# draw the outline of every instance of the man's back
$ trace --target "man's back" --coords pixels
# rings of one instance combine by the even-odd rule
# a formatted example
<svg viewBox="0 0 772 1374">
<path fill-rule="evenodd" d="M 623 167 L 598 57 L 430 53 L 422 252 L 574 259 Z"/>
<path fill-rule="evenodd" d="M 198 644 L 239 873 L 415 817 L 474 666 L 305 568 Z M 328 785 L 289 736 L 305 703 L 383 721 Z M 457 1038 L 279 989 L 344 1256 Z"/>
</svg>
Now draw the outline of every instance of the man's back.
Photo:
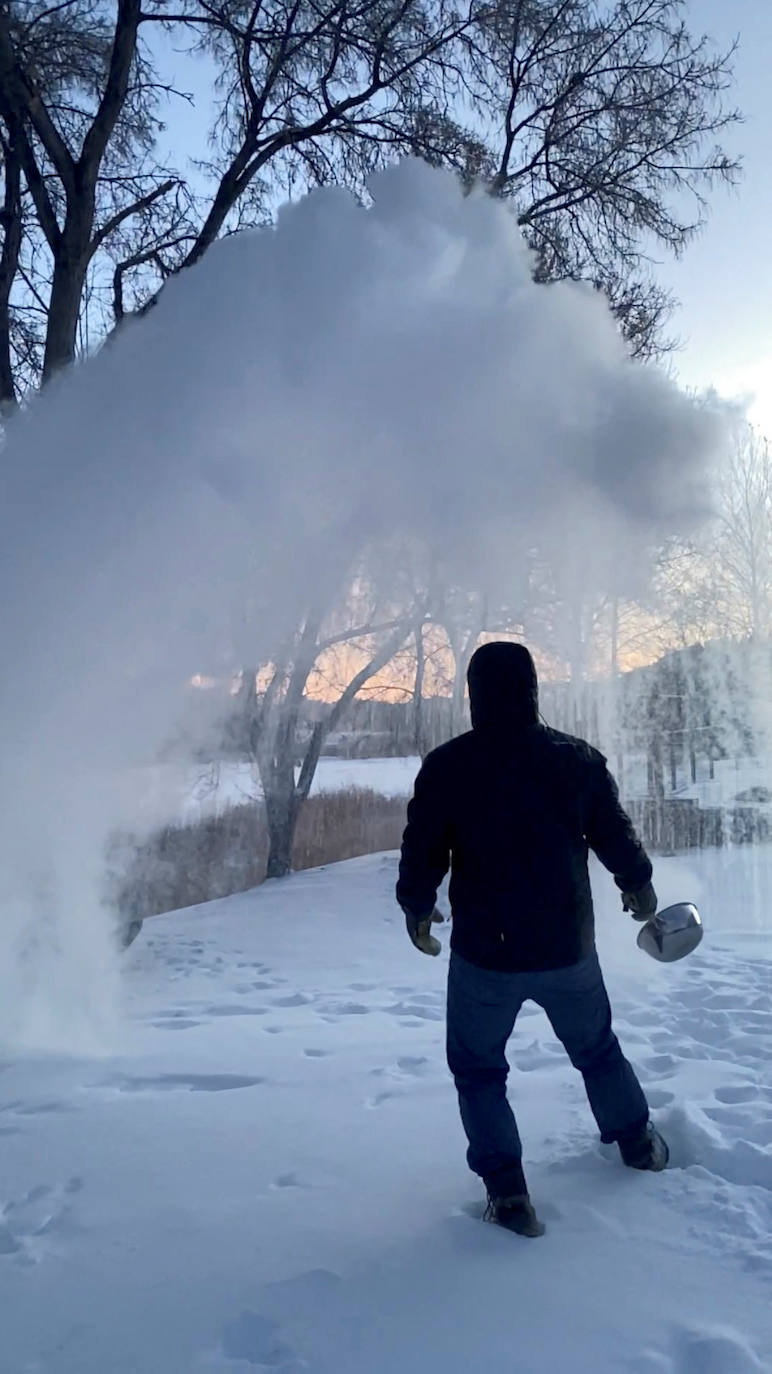
<svg viewBox="0 0 772 1374">
<path fill-rule="evenodd" d="M 594 946 L 594 919 L 587 865 L 588 844 L 625 890 L 639 890 L 651 877 L 651 866 L 622 807 L 603 756 L 587 744 L 514 713 L 497 721 L 484 713 L 475 728 L 429 754 L 418 777 L 404 837 L 397 895 L 401 906 L 417 916 L 429 914 L 449 863 L 452 869 L 450 895 L 453 918 L 452 946 L 459 954 L 482 967 L 518 970 L 560 968 L 580 961 Z"/>
</svg>

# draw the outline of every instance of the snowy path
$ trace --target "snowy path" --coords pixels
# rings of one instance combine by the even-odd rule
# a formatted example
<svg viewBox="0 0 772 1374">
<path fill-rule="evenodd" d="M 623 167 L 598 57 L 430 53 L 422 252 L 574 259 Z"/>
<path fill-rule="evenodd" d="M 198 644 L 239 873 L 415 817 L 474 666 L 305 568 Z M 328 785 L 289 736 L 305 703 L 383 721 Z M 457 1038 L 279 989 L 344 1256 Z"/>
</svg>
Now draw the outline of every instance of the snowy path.
<svg viewBox="0 0 772 1374">
<path fill-rule="evenodd" d="M 377 855 L 152 923 L 127 959 L 128 1017 L 117 1050 L 96 1061 L 42 1055 L 0 1063 L 0 1298 L 3 1374 L 247 1374 L 469 1374 L 755 1374 L 772 1369 L 772 963 L 735 941 L 705 942 L 700 953 L 679 968 L 662 968 L 642 956 L 603 879 L 599 940 L 623 1043 L 640 1071 L 673 1150 L 673 1168 L 662 1177 L 632 1174 L 599 1149 L 581 1088 L 538 1009 L 526 1008 L 513 1039 L 511 1090 L 524 1134 L 532 1192 L 549 1228 L 544 1241 L 526 1243 L 479 1222 L 481 1191 L 466 1170 L 455 1103 L 442 1058 L 444 961 L 423 959 L 409 948 L 391 900 L 394 859 Z M 660 863 L 667 885 L 684 889 L 685 870 Z"/>
</svg>

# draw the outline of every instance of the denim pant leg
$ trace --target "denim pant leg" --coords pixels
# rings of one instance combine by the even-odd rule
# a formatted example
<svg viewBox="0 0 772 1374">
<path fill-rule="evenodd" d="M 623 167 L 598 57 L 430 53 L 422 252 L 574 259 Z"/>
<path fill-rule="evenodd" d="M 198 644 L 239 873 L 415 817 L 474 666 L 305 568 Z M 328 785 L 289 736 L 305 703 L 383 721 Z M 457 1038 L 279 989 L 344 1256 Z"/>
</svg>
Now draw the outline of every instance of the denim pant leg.
<svg viewBox="0 0 772 1374">
<path fill-rule="evenodd" d="M 557 1036 L 563 1044 L 573 1065 L 582 1073 L 590 1105 L 605 1144 L 635 1133 L 645 1125 L 649 1114 L 648 1103 L 632 1067 L 624 1056 L 613 1030 L 610 1005 L 597 955 L 593 954 L 573 967 L 532 976 L 536 985 L 528 992 L 544 1009 Z"/>
<path fill-rule="evenodd" d="M 447 1012 L 447 1047 L 448 1063 L 456 1084 L 462 1121 L 468 1141 L 467 1159 L 469 1166 L 499 1197 L 526 1192 L 521 1162 L 522 1148 L 515 1118 L 506 1096 L 506 1085 L 509 1067 L 504 1051 L 523 1001 L 521 975 L 479 969 L 453 952 L 450 959 Z"/>
</svg>

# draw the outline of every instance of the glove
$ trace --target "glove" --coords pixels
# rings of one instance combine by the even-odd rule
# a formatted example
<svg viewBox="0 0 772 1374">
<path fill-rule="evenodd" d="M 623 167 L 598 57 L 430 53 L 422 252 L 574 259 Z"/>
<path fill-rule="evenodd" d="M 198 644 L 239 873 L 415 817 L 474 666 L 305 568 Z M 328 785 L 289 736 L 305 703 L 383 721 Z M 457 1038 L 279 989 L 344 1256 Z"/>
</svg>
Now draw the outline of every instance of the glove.
<svg viewBox="0 0 772 1374">
<path fill-rule="evenodd" d="M 435 923 L 444 923 L 444 918 L 441 912 L 435 907 L 430 915 L 419 919 L 405 909 L 406 926 L 409 936 L 415 947 L 424 954 L 435 956 L 439 955 L 442 947 L 440 941 L 431 934 L 431 925 Z"/>
<path fill-rule="evenodd" d="M 631 913 L 635 920 L 645 921 L 656 914 L 658 902 L 652 883 L 648 882 L 641 888 L 633 892 L 622 892 L 623 911 Z"/>
</svg>

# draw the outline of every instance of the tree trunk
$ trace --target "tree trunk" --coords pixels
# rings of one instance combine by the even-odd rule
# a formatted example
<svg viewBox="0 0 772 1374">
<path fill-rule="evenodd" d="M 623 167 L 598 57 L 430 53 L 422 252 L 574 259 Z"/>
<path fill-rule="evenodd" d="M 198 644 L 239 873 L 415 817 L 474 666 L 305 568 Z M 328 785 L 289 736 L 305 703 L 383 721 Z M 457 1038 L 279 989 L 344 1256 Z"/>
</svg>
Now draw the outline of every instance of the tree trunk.
<svg viewBox="0 0 772 1374">
<path fill-rule="evenodd" d="M 10 297 L 18 267 L 22 236 L 21 179 L 21 165 L 12 143 L 3 145 L 5 193 L 2 209 L 3 247 L 0 256 L 0 414 L 5 409 L 14 407 L 17 401 L 11 354 L 11 330 Z"/>
<path fill-rule="evenodd" d="M 449 638 L 454 656 L 455 664 L 452 701 L 452 732 L 454 736 L 464 732 L 466 728 L 466 693 L 468 668 L 482 628 L 482 623 L 479 628 L 471 629 L 465 637 L 460 633 Z"/>
<path fill-rule="evenodd" d="M 423 633 L 423 621 L 415 629 L 416 664 L 412 705 L 413 709 L 413 727 L 414 743 L 418 756 L 423 758 L 428 751 L 427 746 L 424 713 L 424 703 L 423 694 L 426 660 L 426 656 Z"/>
<path fill-rule="evenodd" d="M 664 767 L 660 740 L 654 737 L 649 743 L 647 766 L 648 794 L 661 802 L 665 797 L 664 775 Z"/>
<path fill-rule="evenodd" d="M 618 679 L 619 669 L 619 601 L 617 596 L 614 596 L 612 602 L 611 631 L 611 673 L 614 680 Z"/>
<path fill-rule="evenodd" d="M 47 382 L 59 371 L 74 361 L 78 326 L 82 299 L 89 258 L 88 248 L 89 236 L 84 237 L 65 231 L 60 252 L 56 255 L 47 326 L 43 373 L 43 381 Z"/>
<path fill-rule="evenodd" d="M 268 829 L 269 847 L 266 874 L 267 879 L 283 878 L 291 872 L 292 864 L 292 852 L 299 811 L 299 805 L 295 792 L 293 776 L 292 789 L 283 786 L 270 796 L 266 792 L 266 812 Z"/>
</svg>

